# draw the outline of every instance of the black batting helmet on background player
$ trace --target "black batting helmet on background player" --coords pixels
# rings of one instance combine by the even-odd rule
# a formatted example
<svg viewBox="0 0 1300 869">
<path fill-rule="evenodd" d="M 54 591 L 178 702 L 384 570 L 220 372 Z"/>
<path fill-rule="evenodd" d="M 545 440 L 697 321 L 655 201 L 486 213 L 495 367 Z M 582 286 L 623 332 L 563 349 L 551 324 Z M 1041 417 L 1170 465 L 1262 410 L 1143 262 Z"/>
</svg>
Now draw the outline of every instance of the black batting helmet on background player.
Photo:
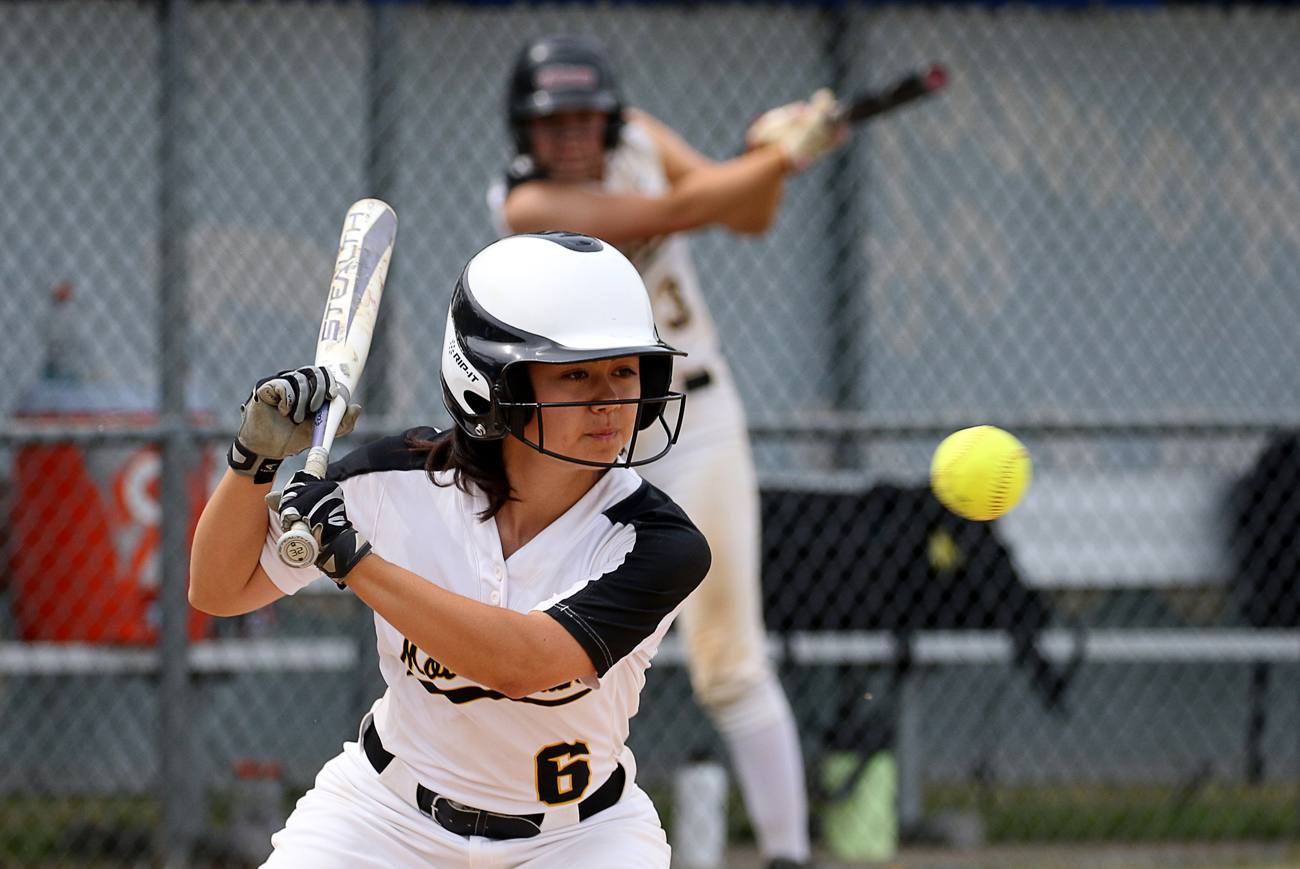
<svg viewBox="0 0 1300 869">
<path fill-rule="evenodd" d="M 540 39 L 525 45 L 518 55 L 511 77 L 507 100 L 508 122 L 518 153 L 526 156 L 531 150 L 527 126 L 529 119 L 548 116 L 566 110 L 591 110 L 606 113 L 608 118 L 604 147 L 611 149 L 617 145 L 623 121 L 622 107 L 612 64 L 605 46 L 594 38 L 568 35 L 557 35 Z"/>
<path fill-rule="evenodd" d="M 645 285 L 633 265 L 617 249 L 595 238 L 570 232 L 544 232 L 511 236 L 491 244 L 468 262 L 454 288 L 445 332 L 441 369 L 444 403 L 458 426 L 474 440 L 496 440 L 512 435 L 540 452 L 578 463 L 600 467 L 636 467 L 662 457 L 677 439 L 685 396 L 669 391 L 673 355 L 684 355 L 659 339 Z M 605 465 L 581 460 L 546 450 L 544 428 L 539 425 L 537 443 L 526 438 L 525 427 L 538 408 L 605 405 L 638 404 L 638 417 L 633 439 L 619 460 Z M 537 403 L 524 363 L 574 363 L 636 356 L 640 358 L 640 398 L 566 403 Z M 661 450 L 651 457 L 631 460 L 638 434 L 658 422 L 666 438 Z M 666 412 L 670 403 L 678 407 L 672 424 Z"/>
</svg>

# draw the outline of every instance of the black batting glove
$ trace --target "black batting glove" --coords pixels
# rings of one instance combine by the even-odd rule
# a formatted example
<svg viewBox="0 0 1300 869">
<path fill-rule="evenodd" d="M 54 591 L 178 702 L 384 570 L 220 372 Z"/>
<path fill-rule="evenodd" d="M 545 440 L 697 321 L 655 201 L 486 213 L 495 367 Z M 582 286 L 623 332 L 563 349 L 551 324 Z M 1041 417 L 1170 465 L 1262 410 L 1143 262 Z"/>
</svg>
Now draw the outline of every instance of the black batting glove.
<svg viewBox="0 0 1300 869">
<path fill-rule="evenodd" d="M 314 565 L 334 580 L 340 588 L 346 587 L 345 578 L 354 567 L 371 552 L 371 545 L 351 524 L 346 514 L 342 488 L 337 482 L 323 480 L 305 471 L 296 472 L 281 494 L 278 508 L 282 529 L 287 531 L 297 521 L 304 520 L 319 546 L 319 554 Z"/>
<path fill-rule="evenodd" d="M 228 453 L 228 464 L 237 473 L 253 479 L 255 483 L 271 483 L 284 458 L 301 452 L 310 446 L 314 416 L 325 403 L 338 395 L 338 386 L 330 371 L 319 365 L 280 372 L 259 381 L 246 402 L 241 407 L 241 427 Z M 351 432 L 361 408 L 351 404 L 341 422 L 336 436 L 343 436 Z"/>
</svg>

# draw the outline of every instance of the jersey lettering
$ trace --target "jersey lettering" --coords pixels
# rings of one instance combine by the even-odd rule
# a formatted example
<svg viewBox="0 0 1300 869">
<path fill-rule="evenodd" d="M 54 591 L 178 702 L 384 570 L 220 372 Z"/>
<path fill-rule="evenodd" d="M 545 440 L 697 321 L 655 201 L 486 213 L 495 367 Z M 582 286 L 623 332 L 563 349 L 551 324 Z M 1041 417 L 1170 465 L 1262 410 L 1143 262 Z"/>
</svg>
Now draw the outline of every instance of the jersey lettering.
<svg viewBox="0 0 1300 869">
<path fill-rule="evenodd" d="M 538 797 L 540 801 L 553 806 L 572 802 L 581 798 L 591 781 L 591 767 L 587 760 L 581 758 L 591 753 L 586 742 L 576 741 L 572 743 L 561 743 L 545 747 L 536 756 L 536 777 Z"/>
<path fill-rule="evenodd" d="M 510 698 L 497 691 L 473 684 L 452 688 L 442 688 L 433 682 L 420 679 L 420 683 L 428 693 L 444 697 L 457 706 L 480 700 L 503 700 L 537 706 L 552 707 L 567 705 L 587 695 L 593 689 L 587 688 L 566 696 L 551 698 L 541 698 L 533 696 L 518 698 Z"/>
<path fill-rule="evenodd" d="M 473 683 L 454 687 L 441 687 L 435 680 L 455 680 L 459 676 L 426 654 L 420 662 L 420 649 L 404 637 L 400 660 L 407 666 L 407 675 L 414 676 L 428 693 L 444 697 L 456 706 L 480 700 L 509 700 L 530 705 L 549 707 L 562 706 L 580 699 L 592 691 L 586 686 L 563 696 L 545 698 L 533 696 L 518 698 L 510 698 L 500 692 Z M 575 688 L 573 681 L 537 693 L 549 694 Z"/>
<path fill-rule="evenodd" d="M 408 675 L 413 675 L 418 672 L 431 679 L 456 679 L 457 674 L 444 667 L 431 657 L 426 656 L 422 666 L 418 661 L 419 648 L 403 637 L 403 648 L 400 658 L 407 666 Z"/>
</svg>

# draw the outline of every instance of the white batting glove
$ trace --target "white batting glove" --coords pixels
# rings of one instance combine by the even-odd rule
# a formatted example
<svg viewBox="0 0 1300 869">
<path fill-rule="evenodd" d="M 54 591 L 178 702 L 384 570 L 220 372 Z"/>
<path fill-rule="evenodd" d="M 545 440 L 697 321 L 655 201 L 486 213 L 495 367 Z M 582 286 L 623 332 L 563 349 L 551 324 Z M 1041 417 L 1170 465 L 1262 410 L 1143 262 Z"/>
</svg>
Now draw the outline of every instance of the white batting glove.
<svg viewBox="0 0 1300 869">
<path fill-rule="evenodd" d="M 783 152 L 793 171 L 802 172 L 846 142 L 849 136 L 849 126 L 835 116 L 836 101 L 830 88 L 822 88 L 815 92 L 775 143 Z"/>
<path fill-rule="evenodd" d="M 318 365 L 280 372 L 257 383 L 248 399 L 241 407 L 241 426 L 228 454 L 228 465 L 238 474 L 252 478 L 257 483 L 271 483 L 284 458 L 305 451 L 311 444 L 315 414 L 325 403 L 338 395 L 338 385 L 329 370 Z M 337 436 L 344 436 L 353 430 L 361 409 L 358 405 L 350 405 L 339 425 Z"/>
<path fill-rule="evenodd" d="M 751 150 L 758 147 L 775 144 L 784 136 L 790 132 L 807 109 L 807 103 L 803 101 L 796 101 L 767 111 L 758 117 L 747 130 L 745 136 L 746 147 Z"/>
</svg>

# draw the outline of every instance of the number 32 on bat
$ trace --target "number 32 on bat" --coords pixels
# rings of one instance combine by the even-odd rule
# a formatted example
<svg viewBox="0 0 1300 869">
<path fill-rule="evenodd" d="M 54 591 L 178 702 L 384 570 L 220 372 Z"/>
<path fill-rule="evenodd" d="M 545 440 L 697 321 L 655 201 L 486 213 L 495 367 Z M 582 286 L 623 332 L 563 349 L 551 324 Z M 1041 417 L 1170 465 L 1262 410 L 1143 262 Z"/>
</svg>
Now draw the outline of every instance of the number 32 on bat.
<svg viewBox="0 0 1300 869">
<path fill-rule="evenodd" d="M 561 805 L 580 799 L 591 782 L 591 766 L 583 757 L 591 753 L 586 742 L 576 741 L 572 743 L 560 743 L 545 747 L 536 756 L 536 783 L 539 800 L 549 805 Z"/>
</svg>

